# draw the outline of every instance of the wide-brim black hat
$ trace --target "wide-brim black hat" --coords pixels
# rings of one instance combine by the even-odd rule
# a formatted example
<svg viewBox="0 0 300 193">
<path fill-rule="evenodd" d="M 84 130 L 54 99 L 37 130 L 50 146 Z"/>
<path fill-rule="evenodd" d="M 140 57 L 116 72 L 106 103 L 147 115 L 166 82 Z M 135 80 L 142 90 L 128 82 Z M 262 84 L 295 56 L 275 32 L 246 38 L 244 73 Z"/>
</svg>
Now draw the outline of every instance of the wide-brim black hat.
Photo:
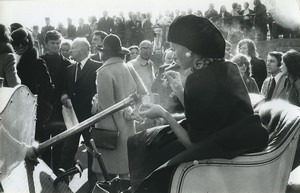
<svg viewBox="0 0 300 193">
<path fill-rule="evenodd" d="M 127 48 L 123 47 L 119 37 L 117 35 L 113 34 L 110 34 L 104 38 L 103 42 L 103 46 L 97 46 L 97 49 L 102 52 L 107 53 L 115 53 L 125 55 L 129 54 L 130 52 Z"/>
<path fill-rule="evenodd" d="M 218 28 L 208 19 L 206 18 L 193 15 L 188 15 L 184 16 L 180 16 L 175 19 L 171 24 L 169 28 L 168 37 L 168 41 L 179 44 L 187 48 L 193 52 L 200 55 L 204 57 L 213 58 L 223 58 L 225 54 L 225 40 Z"/>
</svg>

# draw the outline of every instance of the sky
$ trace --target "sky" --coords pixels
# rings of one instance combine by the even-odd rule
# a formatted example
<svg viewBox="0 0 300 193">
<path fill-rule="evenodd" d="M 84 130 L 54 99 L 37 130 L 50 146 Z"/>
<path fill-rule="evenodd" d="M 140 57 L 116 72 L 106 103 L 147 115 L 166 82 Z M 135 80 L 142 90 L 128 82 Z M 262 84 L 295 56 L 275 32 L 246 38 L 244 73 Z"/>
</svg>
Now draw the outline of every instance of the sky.
<svg viewBox="0 0 300 193">
<path fill-rule="evenodd" d="M 0 23 L 7 25 L 10 25 L 11 23 L 18 22 L 29 28 L 35 25 L 44 26 L 45 22 L 44 17 L 51 17 L 51 24 L 56 27 L 57 27 L 58 22 L 62 22 L 66 27 L 66 18 L 70 16 L 73 20 L 73 24 L 77 25 L 78 18 L 83 17 L 87 23 L 88 16 L 95 15 L 98 19 L 102 14 L 102 10 L 108 10 L 110 15 L 117 15 L 121 10 L 126 14 L 129 10 L 134 11 L 146 12 L 149 11 L 153 13 L 154 17 L 160 12 L 177 9 L 184 10 L 191 8 L 195 11 L 199 9 L 203 12 L 208 8 L 209 3 L 214 3 L 215 7 L 218 12 L 221 5 L 226 5 L 227 10 L 231 11 L 231 5 L 234 1 L 243 5 L 246 0 L 104 0 L 35 0 L 0 0 Z M 285 23 L 290 24 L 290 22 L 299 24 L 300 20 L 300 8 L 299 4 L 300 0 L 288 0 L 289 3 L 283 0 L 261 0 L 267 7 L 274 6 L 274 2 L 276 2 L 276 9 L 280 10 L 280 14 L 278 14 L 278 19 Z M 253 0 L 249 0 L 250 8 L 253 8 Z"/>
</svg>

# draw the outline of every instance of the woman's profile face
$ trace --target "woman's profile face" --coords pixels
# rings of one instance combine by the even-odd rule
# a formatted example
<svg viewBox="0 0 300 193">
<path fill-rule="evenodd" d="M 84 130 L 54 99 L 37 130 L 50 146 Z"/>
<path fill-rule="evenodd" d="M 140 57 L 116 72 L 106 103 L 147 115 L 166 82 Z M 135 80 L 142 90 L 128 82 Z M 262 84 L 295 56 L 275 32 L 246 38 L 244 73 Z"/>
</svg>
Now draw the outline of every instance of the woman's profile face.
<svg viewBox="0 0 300 193">
<path fill-rule="evenodd" d="M 282 63 L 280 67 L 281 71 L 283 74 L 287 74 L 288 72 L 287 73 L 287 69 L 286 65 L 284 61 L 282 61 Z"/>
<path fill-rule="evenodd" d="M 170 41 L 171 49 L 172 47 L 175 52 L 176 57 L 177 55 L 177 62 L 181 69 L 185 70 L 186 69 L 190 67 L 192 67 L 193 63 L 192 60 L 192 56 L 187 57 L 186 53 L 190 52 L 187 48 L 178 44 L 171 42 Z"/>
<path fill-rule="evenodd" d="M 174 52 L 172 51 L 168 51 L 165 53 L 165 57 L 164 60 L 166 64 L 171 64 L 173 61 L 174 56 L 173 58 Z"/>
<path fill-rule="evenodd" d="M 130 60 L 131 60 L 135 59 L 138 55 L 139 53 L 137 49 L 131 49 L 130 52 Z"/>
<path fill-rule="evenodd" d="M 248 48 L 247 44 L 242 44 L 239 49 L 239 53 L 246 55 L 248 55 Z"/>
</svg>

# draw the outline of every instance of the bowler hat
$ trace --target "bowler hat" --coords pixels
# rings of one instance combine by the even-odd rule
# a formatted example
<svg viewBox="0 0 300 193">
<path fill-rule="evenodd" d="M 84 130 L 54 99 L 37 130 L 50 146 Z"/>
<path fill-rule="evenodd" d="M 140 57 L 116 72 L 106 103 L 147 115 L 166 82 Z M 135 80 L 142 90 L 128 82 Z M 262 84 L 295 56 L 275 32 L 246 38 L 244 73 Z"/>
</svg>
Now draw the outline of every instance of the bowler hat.
<svg viewBox="0 0 300 193">
<path fill-rule="evenodd" d="M 211 21 L 206 18 L 193 15 L 188 15 L 184 16 L 180 16 L 175 19 L 171 24 L 169 28 L 168 41 L 179 44 L 187 48 L 193 52 L 207 58 L 223 58 L 225 54 L 225 40 L 221 33 L 218 29 Z"/>
<path fill-rule="evenodd" d="M 110 34 L 104 38 L 103 42 L 103 46 L 97 47 L 99 51 L 101 51 L 107 53 L 114 53 L 121 54 L 125 55 L 130 53 L 130 52 L 127 48 L 123 47 L 122 48 L 122 44 L 118 36 L 114 34 Z"/>
</svg>

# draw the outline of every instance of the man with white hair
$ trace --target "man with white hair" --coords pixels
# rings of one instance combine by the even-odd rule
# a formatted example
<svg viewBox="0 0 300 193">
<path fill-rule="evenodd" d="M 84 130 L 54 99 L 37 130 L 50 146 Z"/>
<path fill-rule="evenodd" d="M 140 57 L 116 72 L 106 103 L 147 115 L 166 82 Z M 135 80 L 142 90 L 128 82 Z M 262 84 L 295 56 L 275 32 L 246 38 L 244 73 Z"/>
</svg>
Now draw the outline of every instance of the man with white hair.
<svg viewBox="0 0 300 193">
<path fill-rule="evenodd" d="M 81 122 L 87 119 L 92 116 L 91 111 L 92 106 L 91 103 L 93 97 L 96 93 L 96 70 L 103 64 L 89 58 L 90 50 L 90 45 L 86 38 L 76 38 L 73 42 L 71 48 L 71 58 L 77 62 L 67 68 L 65 80 L 65 91 L 61 98 L 63 105 L 67 107 L 70 107 L 66 99 L 70 99 L 79 122 Z M 79 143 L 80 135 L 82 134 L 86 145 L 90 147 L 90 140 L 91 138 L 89 130 L 86 130 L 78 134 L 68 138 L 65 142 L 62 152 L 62 156 L 60 168 L 66 170 L 72 167 L 75 156 Z M 88 153 L 88 179 L 91 190 L 93 188 L 97 180 L 95 174 L 91 170 L 92 160 L 92 156 Z"/>
</svg>

